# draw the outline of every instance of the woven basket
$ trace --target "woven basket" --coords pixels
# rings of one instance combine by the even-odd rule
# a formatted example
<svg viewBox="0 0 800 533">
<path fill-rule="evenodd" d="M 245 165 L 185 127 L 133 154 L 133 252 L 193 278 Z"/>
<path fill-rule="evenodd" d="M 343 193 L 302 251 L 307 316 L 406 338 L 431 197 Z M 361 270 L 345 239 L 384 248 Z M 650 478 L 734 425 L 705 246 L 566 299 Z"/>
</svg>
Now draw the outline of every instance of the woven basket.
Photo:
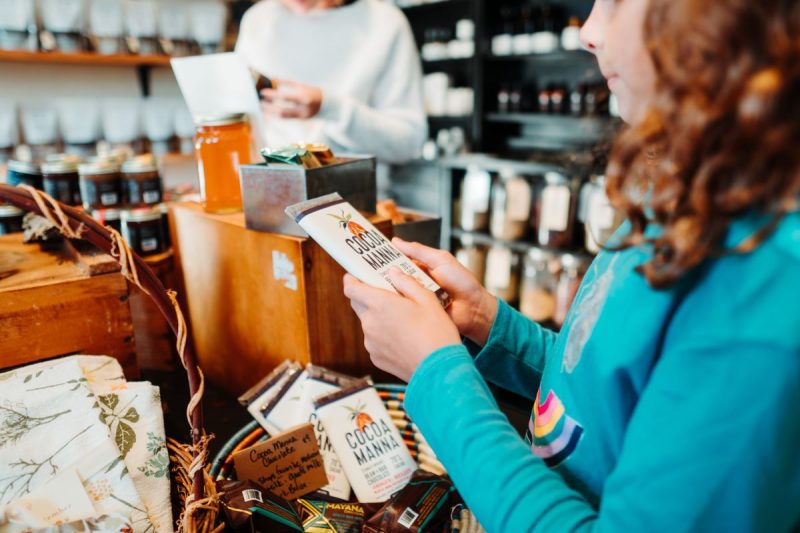
<svg viewBox="0 0 800 533">
<path fill-rule="evenodd" d="M 166 290 L 156 275 L 142 259 L 132 252 L 119 233 L 112 229 L 101 225 L 81 210 L 61 204 L 42 192 L 24 185 L 16 187 L 0 184 L 0 203 L 4 201 L 25 211 L 34 213 L 50 220 L 66 238 L 85 240 L 112 256 L 120 263 L 122 275 L 150 296 L 167 321 L 177 339 L 177 350 L 186 373 L 190 394 L 186 412 L 192 444 L 182 445 L 173 441 L 169 443 L 173 475 L 181 501 L 181 511 L 178 526 L 178 532 L 198 532 L 202 533 L 222 530 L 219 520 L 214 484 L 208 476 L 207 461 L 207 439 L 204 427 L 201 401 L 204 389 L 204 379 L 193 350 L 187 325 L 174 292 Z"/>
</svg>

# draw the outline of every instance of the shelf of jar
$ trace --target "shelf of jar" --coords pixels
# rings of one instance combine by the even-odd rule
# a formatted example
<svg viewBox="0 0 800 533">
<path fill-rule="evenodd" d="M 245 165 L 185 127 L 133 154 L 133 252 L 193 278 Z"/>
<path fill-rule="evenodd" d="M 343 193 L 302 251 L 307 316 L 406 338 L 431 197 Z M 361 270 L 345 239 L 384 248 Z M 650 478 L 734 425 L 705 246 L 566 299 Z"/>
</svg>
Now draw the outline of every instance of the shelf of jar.
<svg viewBox="0 0 800 533">
<path fill-rule="evenodd" d="M 538 126 L 547 124 L 552 125 L 556 124 L 562 127 L 581 127 L 588 130 L 594 130 L 600 128 L 606 128 L 615 126 L 619 121 L 613 117 L 601 116 L 577 116 L 542 113 L 520 113 L 514 112 L 504 113 L 496 112 L 486 114 L 486 120 L 495 123 L 503 123 L 518 124 Z"/>
<path fill-rule="evenodd" d="M 486 154 L 472 153 L 467 153 L 454 156 L 441 158 L 438 161 L 443 168 L 465 170 L 473 166 L 492 172 L 499 172 L 505 169 L 509 169 L 518 174 L 537 176 L 538 175 L 543 175 L 548 172 L 564 172 L 564 166 L 560 165 L 531 161 L 508 159 L 501 158 Z"/>
<path fill-rule="evenodd" d="M 530 249 L 541 249 L 557 255 L 569 254 L 584 257 L 592 257 L 589 253 L 582 249 L 574 249 L 566 250 L 543 247 L 531 242 L 521 241 L 509 241 L 498 239 L 486 233 L 480 232 L 471 232 L 463 230 L 459 228 L 453 228 L 451 235 L 454 239 L 459 240 L 463 237 L 467 237 L 472 239 L 477 244 L 485 246 L 501 245 L 507 247 L 515 252 L 523 254 L 527 253 Z"/>
<path fill-rule="evenodd" d="M 404 12 L 408 14 L 423 12 L 433 9 L 460 6 L 468 6 L 472 4 L 472 0 L 432 0 L 434 1 L 429 1 L 405 5 L 397 5 Z"/>
<path fill-rule="evenodd" d="M 144 55 L 122 54 L 106 55 L 90 52 L 69 53 L 59 52 L 0 50 L 0 62 L 13 63 L 86 65 L 93 66 L 146 67 L 169 66 L 171 57 L 162 55 Z"/>
<path fill-rule="evenodd" d="M 498 55 L 488 52 L 484 57 L 490 61 L 507 61 L 511 62 L 516 61 L 553 62 L 553 63 L 564 62 L 573 62 L 582 61 L 591 62 L 595 61 L 593 54 L 584 50 L 566 50 L 560 49 L 555 51 L 546 53 L 518 54 Z"/>
</svg>

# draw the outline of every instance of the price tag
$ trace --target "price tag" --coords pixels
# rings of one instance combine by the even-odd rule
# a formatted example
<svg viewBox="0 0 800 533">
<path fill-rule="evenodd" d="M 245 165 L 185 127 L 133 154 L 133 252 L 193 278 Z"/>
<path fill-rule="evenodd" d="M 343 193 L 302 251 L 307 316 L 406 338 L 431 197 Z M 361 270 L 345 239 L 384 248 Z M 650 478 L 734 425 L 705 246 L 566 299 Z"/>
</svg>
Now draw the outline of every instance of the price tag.
<svg viewBox="0 0 800 533">
<path fill-rule="evenodd" d="M 509 248 L 491 248 L 487 256 L 486 279 L 486 285 L 493 288 L 502 289 L 509 288 L 511 281 L 512 252 Z"/>
<path fill-rule="evenodd" d="M 568 228 L 569 222 L 571 195 L 570 189 L 566 186 L 547 186 L 543 191 L 542 197 L 541 218 L 540 228 L 551 231 L 564 231 Z"/>
<path fill-rule="evenodd" d="M 529 219 L 531 210 L 531 187 L 525 179 L 513 179 L 506 182 L 508 208 L 507 210 L 509 219 L 516 221 L 526 221 Z"/>
</svg>

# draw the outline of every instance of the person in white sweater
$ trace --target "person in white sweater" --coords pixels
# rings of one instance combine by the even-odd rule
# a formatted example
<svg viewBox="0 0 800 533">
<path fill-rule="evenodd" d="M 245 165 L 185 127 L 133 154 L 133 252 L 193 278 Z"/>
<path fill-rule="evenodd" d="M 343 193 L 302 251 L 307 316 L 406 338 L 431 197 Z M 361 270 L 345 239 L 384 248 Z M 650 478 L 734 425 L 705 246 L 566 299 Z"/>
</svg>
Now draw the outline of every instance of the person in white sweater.
<svg viewBox="0 0 800 533">
<path fill-rule="evenodd" d="M 409 24 L 400 10 L 393 5 L 381 0 L 357 0 L 347 3 L 337 0 L 262 0 L 248 10 L 242 20 L 235 51 L 242 54 L 249 66 L 273 81 L 277 88 L 262 90 L 262 109 L 266 116 L 267 145 L 274 147 L 300 142 L 317 142 L 327 144 L 336 152 L 373 154 L 383 163 L 401 163 L 417 156 L 428 135 L 422 95 L 422 74 L 419 56 Z"/>
</svg>

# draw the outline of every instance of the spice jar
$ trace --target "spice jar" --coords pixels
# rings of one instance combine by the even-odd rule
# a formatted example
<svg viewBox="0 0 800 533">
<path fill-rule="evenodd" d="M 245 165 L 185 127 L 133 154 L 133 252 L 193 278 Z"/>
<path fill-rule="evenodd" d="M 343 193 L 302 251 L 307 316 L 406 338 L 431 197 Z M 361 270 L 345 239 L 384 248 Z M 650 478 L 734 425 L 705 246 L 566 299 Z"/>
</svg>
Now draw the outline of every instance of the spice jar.
<svg viewBox="0 0 800 533">
<path fill-rule="evenodd" d="M 595 254 L 599 252 L 622 221 L 622 215 L 615 210 L 609 200 L 605 190 L 606 178 L 602 175 L 595 175 L 590 178 L 590 182 L 585 185 L 582 191 L 581 197 L 585 204 L 584 210 L 585 246 L 589 252 Z"/>
<path fill-rule="evenodd" d="M 16 160 L 9 160 L 7 167 L 7 180 L 8 184 L 14 186 L 23 185 L 27 185 L 40 190 L 43 190 L 43 180 L 41 168 L 37 165 L 29 162 Z"/>
<path fill-rule="evenodd" d="M 564 175 L 556 172 L 549 172 L 545 174 L 544 181 L 537 207 L 538 217 L 537 226 L 538 243 L 542 246 L 550 248 L 569 248 L 573 243 L 575 204 L 576 204 L 574 186 L 570 180 Z"/>
<path fill-rule="evenodd" d="M 0 205 L 0 235 L 22 232 L 23 228 L 22 224 L 25 213 L 23 210 L 11 205 Z"/>
<path fill-rule="evenodd" d="M 121 210 L 114 208 L 109 208 L 107 209 L 99 209 L 91 211 L 91 217 L 103 225 L 109 227 L 121 233 Z"/>
<path fill-rule="evenodd" d="M 520 312 L 533 321 L 542 322 L 550 321 L 554 318 L 556 303 L 557 274 L 560 267 L 556 258 L 551 252 L 536 248 L 531 248 L 525 258 L 520 303 Z"/>
<path fill-rule="evenodd" d="M 162 201 L 162 187 L 161 180 L 155 159 L 150 155 L 136 157 L 127 161 L 122 165 L 121 174 L 123 197 L 126 204 L 137 207 L 141 206 L 156 205 Z"/>
<path fill-rule="evenodd" d="M 561 269 L 555 293 L 555 310 L 553 319 L 557 326 L 562 326 L 565 320 L 579 288 L 588 265 L 584 259 L 572 254 L 563 254 L 560 259 L 560 267 Z"/>
<path fill-rule="evenodd" d="M 133 251 L 142 256 L 155 255 L 166 251 L 165 241 L 163 231 L 162 214 L 160 209 L 156 208 L 138 209 L 121 212 L 122 235 Z"/>
<path fill-rule="evenodd" d="M 101 159 L 90 163 L 79 165 L 80 187 L 84 206 L 86 210 L 99 209 L 120 205 L 122 198 L 120 177 L 118 164 L 114 161 Z"/>
<path fill-rule="evenodd" d="M 485 248 L 477 246 L 471 235 L 463 235 L 460 240 L 461 245 L 455 255 L 456 259 L 466 268 L 479 280 L 483 281 L 485 277 L 486 263 L 486 258 L 487 254 Z"/>
<path fill-rule="evenodd" d="M 79 179 L 78 166 L 74 159 L 68 158 L 55 158 L 42 164 L 43 185 L 44 191 L 58 201 L 65 204 L 73 206 L 77 206 L 81 205 L 81 193 L 79 183 Z"/>
<path fill-rule="evenodd" d="M 195 152 L 199 171 L 201 190 L 205 211 L 213 213 L 242 211 L 242 196 L 239 177 L 239 166 L 251 163 L 251 148 L 253 143 L 251 129 L 244 113 L 238 113 L 200 119 L 195 136 Z"/>
<path fill-rule="evenodd" d="M 491 235 L 497 239 L 512 241 L 523 238 L 527 228 L 531 209 L 532 191 L 530 183 L 525 179 L 517 175 L 512 169 L 505 168 L 500 172 L 500 177 L 492 187 L 492 206 L 490 227 Z"/>
<path fill-rule="evenodd" d="M 466 231 L 483 231 L 487 229 L 489 221 L 489 211 L 491 188 L 491 174 L 475 166 L 470 166 L 465 174 L 462 184 L 460 202 L 460 215 L 459 226 Z"/>
<path fill-rule="evenodd" d="M 502 245 L 498 244 L 491 247 L 487 255 L 486 265 L 485 280 L 484 284 L 489 293 L 509 303 L 515 302 L 518 298 L 519 294 L 519 256 L 509 248 Z"/>
</svg>

